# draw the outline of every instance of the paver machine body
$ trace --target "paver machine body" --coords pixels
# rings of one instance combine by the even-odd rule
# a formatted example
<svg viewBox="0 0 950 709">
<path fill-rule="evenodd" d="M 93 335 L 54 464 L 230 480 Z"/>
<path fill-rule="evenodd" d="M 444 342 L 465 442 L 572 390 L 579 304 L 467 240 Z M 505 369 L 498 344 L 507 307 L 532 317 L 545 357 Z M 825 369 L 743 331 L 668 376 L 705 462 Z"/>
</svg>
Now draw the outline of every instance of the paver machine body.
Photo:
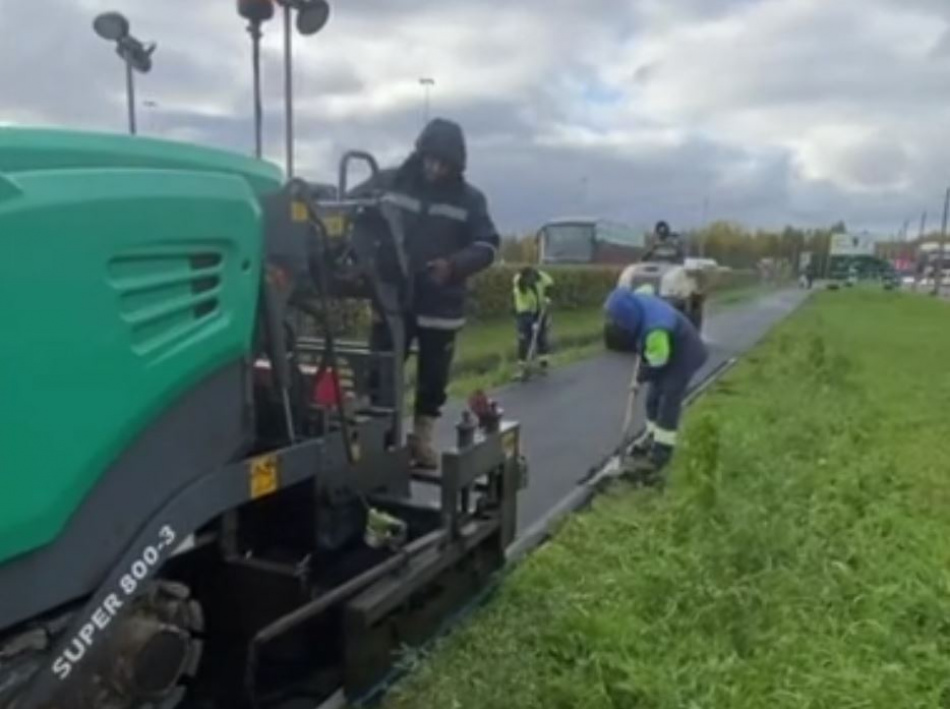
<svg viewBox="0 0 950 709">
<path fill-rule="evenodd" d="M 376 169 L 370 155 L 347 155 L 342 164 L 337 200 L 321 203 L 301 180 L 284 183 L 279 170 L 263 162 L 195 146 L 117 136 L 9 129 L 0 131 L 0 292 L 5 324 L 0 372 L 0 480 L 0 709 L 151 709 L 262 706 L 299 694 L 315 703 L 341 689 L 351 699 L 368 693 L 389 670 L 396 648 L 424 638 L 438 620 L 484 585 L 513 537 L 520 465 L 518 426 L 492 412 L 460 427 L 458 446 L 443 453 L 441 477 L 427 503 L 412 497 L 413 474 L 402 438 L 403 307 L 408 289 L 399 222 L 379 194 L 347 200 L 346 168 L 355 158 Z M 345 300 L 372 306 L 390 329 L 398 356 L 339 339 L 329 316 Z M 301 337 L 293 328 L 300 312 L 320 323 L 318 337 Z M 336 395 L 329 405 L 311 395 L 329 377 Z"/>
</svg>

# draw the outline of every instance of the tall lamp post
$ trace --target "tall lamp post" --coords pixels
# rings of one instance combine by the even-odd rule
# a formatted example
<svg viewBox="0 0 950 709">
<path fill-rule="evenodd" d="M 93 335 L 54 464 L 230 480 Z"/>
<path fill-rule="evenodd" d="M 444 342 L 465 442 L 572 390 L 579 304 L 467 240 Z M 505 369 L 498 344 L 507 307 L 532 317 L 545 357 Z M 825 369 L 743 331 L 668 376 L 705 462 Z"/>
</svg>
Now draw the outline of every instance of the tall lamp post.
<svg viewBox="0 0 950 709">
<path fill-rule="evenodd" d="M 260 159 L 263 154 L 263 111 L 261 93 L 261 71 L 260 46 L 263 24 L 273 18 L 275 2 L 283 8 L 284 28 L 284 53 L 286 144 L 287 176 L 292 178 L 294 171 L 293 147 L 294 143 L 292 37 L 291 16 L 295 10 L 297 14 L 296 28 L 303 35 L 313 35 L 321 30 L 329 18 L 330 9 L 326 0 L 237 0 L 238 14 L 249 22 L 247 29 L 252 41 L 252 62 L 254 81 L 255 131 L 255 154 Z"/>
<path fill-rule="evenodd" d="M 273 17 L 274 11 L 272 0 L 237 0 L 237 7 L 239 15 L 248 21 L 247 29 L 252 41 L 252 60 L 253 82 L 255 125 L 255 155 L 259 160 L 263 154 L 263 112 L 261 92 L 260 42 L 262 37 L 262 25 Z"/>
<path fill-rule="evenodd" d="M 430 112 L 430 91 L 435 85 L 435 80 L 430 77 L 423 77 L 419 79 L 419 84 L 423 87 L 424 95 L 424 124 L 428 124 Z"/>
<path fill-rule="evenodd" d="M 296 21 L 296 29 L 303 36 L 316 35 L 325 25 L 329 18 L 330 8 L 326 0 L 275 0 L 283 8 L 284 30 L 285 113 L 286 165 L 288 179 L 294 175 L 294 117 L 293 98 L 294 94 L 293 81 L 293 47 L 292 43 L 293 31 L 291 17 L 294 10 L 297 14 Z"/>
<path fill-rule="evenodd" d="M 118 56 L 123 60 L 126 68 L 126 76 L 129 129 L 130 134 L 137 135 L 134 75 L 135 70 L 144 74 L 152 69 L 152 55 L 158 46 L 155 42 L 144 43 L 131 35 L 129 20 L 121 14 L 116 12 L 107 12 L 97 16 L 93 23 L 94 31 L 103 39 L 115 43 Z"/>
</svg>

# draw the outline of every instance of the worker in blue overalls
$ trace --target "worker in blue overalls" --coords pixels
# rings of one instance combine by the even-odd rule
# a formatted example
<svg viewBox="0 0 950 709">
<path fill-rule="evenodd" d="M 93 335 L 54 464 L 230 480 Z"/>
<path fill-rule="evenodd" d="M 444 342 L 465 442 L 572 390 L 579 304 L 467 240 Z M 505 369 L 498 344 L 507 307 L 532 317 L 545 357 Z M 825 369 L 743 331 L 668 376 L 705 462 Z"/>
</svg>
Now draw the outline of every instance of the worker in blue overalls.
<svg viewBox="0 0 950 709">
<path fill-rule="evenodd" d="M 640 357 L 639 382 L 648 386 L 646 405 L 647 426 L 645 434 L 627 451 L 632 467 L 627 472 L 648 479 L 662 470 L 670 461 L 674 452 L 684 399 L 691 379 L 707 360 L 708 353 L 699 333 L 686 317 L 663 299 L 621 287 L 611 293 L 605 304 L 607 327 L 617 339 Z"/>
</svg>

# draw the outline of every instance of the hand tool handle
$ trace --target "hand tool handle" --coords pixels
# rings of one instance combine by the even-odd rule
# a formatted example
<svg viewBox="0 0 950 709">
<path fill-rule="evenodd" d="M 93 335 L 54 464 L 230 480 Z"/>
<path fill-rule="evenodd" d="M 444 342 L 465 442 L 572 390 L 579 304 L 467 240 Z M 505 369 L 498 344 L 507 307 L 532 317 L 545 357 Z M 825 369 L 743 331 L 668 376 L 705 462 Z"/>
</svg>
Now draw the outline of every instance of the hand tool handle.
<svg viewBox="0 0 950 709">
<path fill-rule="evenodd" d="M 639 388 L 639 373 L 642 361 L 641 357 L 637 355 L 634 365 L 629 387 L 625 416 L 622 431 L 622 439 L 621 444 L 625 447 L 632 433 L 631 429 L 635 415 L 636 401 Z"/>
</svg>

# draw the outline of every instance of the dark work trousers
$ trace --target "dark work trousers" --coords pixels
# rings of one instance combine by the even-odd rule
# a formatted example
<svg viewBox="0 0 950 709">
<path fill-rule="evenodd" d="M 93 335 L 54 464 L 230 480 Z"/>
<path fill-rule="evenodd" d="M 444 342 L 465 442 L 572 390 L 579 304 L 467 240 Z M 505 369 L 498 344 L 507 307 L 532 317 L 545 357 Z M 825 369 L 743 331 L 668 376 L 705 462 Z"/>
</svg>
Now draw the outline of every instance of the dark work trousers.
<svg viewBox="0 0 950 709">
<path fill-rule="evenodd" d="M 534 324 L 538 321 L 539 315 L 531 312 L 516 314 L 516 325 L 518 340 L 518 360 L 523 363 L 527 358 L 533 335 Z M 545 356 L 550 353 L 548 337 L 549 323 L 549 317 L 544 317 L 538 334 L 536 355 Z"/>
<path fill-rule="evenodd" d="M 418 354 L 416 371 L 415 416 L 438 418 L 447 398 L 446 390 L 448 385 L 455 345 L 456 331 L 418 327 L 413 316 L 407 316 L 405 321 L 406 333 L 406 350 L 403 356 L 408 357 L 409 350 L 415 341 L 418 345 Z M 383 323 L 374 323 L 371 330 L 370 343 L 371 349 L 382 352 L 392 352 L 392 340 L 388 329 Z"/>
<path fill-rule="evenodd" d="M 648 379 L 648 387 L 646 405 L 647 422 L 653 438 L 655 456 L 664 464 L 672 454 L 681 417 L 683 404 L 691 379 L 707 360 L 708 353 L 704 344 L 694 329 L 678 327 L 673 337 L 671 359 L 668 365 Z"/>
</svg>

